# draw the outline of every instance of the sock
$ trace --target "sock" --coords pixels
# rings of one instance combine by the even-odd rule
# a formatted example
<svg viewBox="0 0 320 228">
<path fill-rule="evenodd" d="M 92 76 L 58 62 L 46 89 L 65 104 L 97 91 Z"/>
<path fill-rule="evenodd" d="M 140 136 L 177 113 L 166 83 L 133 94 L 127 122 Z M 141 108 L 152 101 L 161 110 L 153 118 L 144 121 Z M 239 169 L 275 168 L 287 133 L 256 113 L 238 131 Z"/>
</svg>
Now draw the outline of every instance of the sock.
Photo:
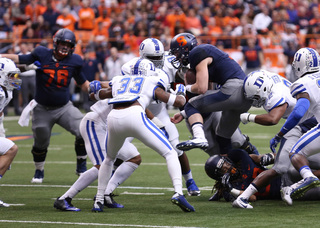
<svg viewBox="0 0 320 228">
<path fill-rule="evenodd" d="M 0 175 L 0 179 L 4 176 Z"/>
<path fill-rule="evenodd" d="M 302 166 L 299 171 L 300 174 L 303 178 L 304 179 L 308 177 L 315 177 L 315 176 L 312 172 L 309 166 Z"/>
<path fill-rule="evenodd" d="M 240 197 L 245 199 L 248 200 L 250 196 L 256 193 L 257 191 L 258 193 L 258 191 L 255 185 L 254 184 L 250 184 L 240 196 Z"/>
<path fill-rule="evenodd" d="M 168 171 L 170 178 L 171 178 L 174 189 L 175 192 L 181 194 L 179 195 L 183 195 L 182 186 L 182 176 L 180 163 L 178 159 L 177 153 L 173 150 L 165 154 L 164 157 L 165 157 Z"/>
<path fill-rule="evenodd" d="M 205 139 L 204 131 L 203 128 L 203 124 L 199 122 L 195 123 L 192 126 L 192 130 L 194 138 L 200 138 Z"/>
<path fill-rule="evenodd" d="M 137 169 L 139 165 L 136 164 L 131 162 L 124 162 L 116 169 L 107 186 L 105 193 L 105 195 L 109 195 L 110 194 L 121 184 L 127 179 L 130 177 L 133 172 Z"/>
<path fill-rule="evenodd" d="M 73 198 L 81 191 L 87 187 L 98 178 L 98 174 L 99 170 L 95 167 L 92 167 L 92 168 L 83 173 L 69 189 L 66 193 L 59 198 L 60 200 L 64 199 L 68 197 Z"/>
<path fill-rule="evenodd" d="M 34 163 L 35 165 L 36 170 L 40 170 L 40 171 L 44 170 L 45 161 L 44 163 L 44 161 L 42 162 L 36 162 Z"/>
<path fill-rule="evenodd" d="M 113 161 L 110 157 L 106 156 L 105 160 L 103 162 L 100 167 L 98 177 L 98 184 L 96 198 L 96 202 L 100 202 L 103 203 L 104 199 L 104 194 L 106 189 L 112 173 L 114 160 Z"/>
<path fill-rule="evenodd" d="M 186 182 L 187 181 L 190 179 L 193 179 L 192 173 L 190 169 L 189 172 L 184 174 L 183 175 L 183 176 Z"/>
</svg>

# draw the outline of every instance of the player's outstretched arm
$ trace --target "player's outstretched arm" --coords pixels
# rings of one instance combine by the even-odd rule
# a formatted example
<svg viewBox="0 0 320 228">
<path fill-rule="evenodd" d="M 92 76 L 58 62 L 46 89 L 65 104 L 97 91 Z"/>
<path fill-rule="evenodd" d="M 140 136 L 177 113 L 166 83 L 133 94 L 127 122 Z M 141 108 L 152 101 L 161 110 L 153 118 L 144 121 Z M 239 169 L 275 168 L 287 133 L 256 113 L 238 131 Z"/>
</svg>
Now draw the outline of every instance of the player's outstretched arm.
<svg viewBox="0 0 320 228">
<path fill-rule="evenodd" d="M 0 54 L 0 58 L 6 58 L 11 59 L 14 63 L 18 64 L 16 63 L 19 63 L 19 56 L 16 54 Z"/>
<path fill-rule="evenodd" d="M 169 93 L 159 87 L 156 88 L 155 93 L 157 99 L 170 105 L 172 105 L 176 107 L 183 107 L 186 101 L 185 97 L 185 89 L 183 85 L 181 83 L 180 85 L 180 90 L 182 90 L 182 86 L 183 87 L 184 92 L 181 92 L 181 93 L 176 90 L 176 94 Z"/>
</svg>

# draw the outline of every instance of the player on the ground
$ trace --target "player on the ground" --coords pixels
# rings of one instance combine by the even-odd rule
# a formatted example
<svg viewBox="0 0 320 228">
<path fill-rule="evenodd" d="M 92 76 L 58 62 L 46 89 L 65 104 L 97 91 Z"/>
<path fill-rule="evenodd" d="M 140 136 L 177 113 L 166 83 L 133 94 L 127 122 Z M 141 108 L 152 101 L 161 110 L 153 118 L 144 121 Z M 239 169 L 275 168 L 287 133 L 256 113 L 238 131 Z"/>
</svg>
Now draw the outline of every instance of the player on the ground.
<svg viewBox="0 0 320 228">
<path fill-rule="evenodd" d="M 228 54 L 209 44 L 205 44 L 197 45 L 196 37 L 189 33 L 182 33 L 175 36 L 172 40 L 170 46 L 170 53 L 176 56 L 173 65 L 178 62 L 183 66 L 187 66 L 190 62 L 190 68 L 196 71 L 196 83 L 186 86 L 187 91 L 201 95 L 199 95 L 189 100 L 185 106 L 186 115 L 191 126 L 194 139 L 177 144 L 177 148 L 183 150 L 188 150 L 194 148 L 200 148 L 205 149 L 209 146 L 203 130 L 203 119 L 201 113 L 205 113 L 218 111 L 222 111 L 222 115 L 216 130 L 217 140 L 222 152 L 227 153 L 231 148 L 231 142 L 230 138 L 237 128 L 240 122 L 240 114 L 249 110 L 251 106 L 252 101 L 245 98 L 243 91 L 243 82 L 246 76 L 240 66 L 233 59 L 229 58 Z M 208 90 L 210 81 L 216 83 L 222 87 L 218 90 Z"/>
<path fill-rule="evenodd" d="M 162 102 L 161 103 L 153 102 L 147 107 L 155 117 L 151 120 L 156 123 L 159 128 L 164 128 L 168 134 L 170 143 L 176 151 L 177 151 L 182 170 L 182 174 L 186 182 L 186 186 L 188 191 L 188 195 L 195 196 L 200 196 L 200 191 L 195 182 L 193 178 L 187 155 L 183 151 L 176 148 L 176 146 L 179 142 L 179 134 L 177 129 L 175 125 L 170 120 L 166 106 L 166 104 Z M 121 69 L 123 74 L 130 74 L 132 66 L 133 66 L 141 59 L 147 59 L 154 63 L 156 68 L 160 69 L 158 78 L 160 76 L 169 87 L 174 82 L 176 72 L 177 74 L 177 69 L 173 68 L 171 64 L 172 56 L 165 55 L 164 47 L 161 41 L 157 39 L 153 38 L 147 38 L 140 44 L 139 51 L 140 57 L 137 57 L 124 64 Z"/>
<path fill-rule="evenodd" d="M 5 58 L 0 58 L 0 112 L 1 122 L 2 124 L 4 114 L 3 111 L 4 109 L 9 103 L 12 98 L 12 89 L 20 89 L 21 81 L 19 78 L 20 70 L 16 66 L 12 60 Z M 18 146 L 12 141 L 6 138 L 5 137 L 5 133 L 3 130 L 0 140 L 0 180 L 9 168 L 18 151 Z M 10 205 L 0 200 L 0 207 L 9 207 Z"/>
<path fill-rule="evenodd" d="M 73 53 L 76 43 L 76 38 L 74 33 L 67 29 L 59 29 L 53 37 L 54 49 L 48 49 L 42 46 L 38 46 L 29 54 L 24 55 L 6 54 L 1 55 L 11 59 L 16 63 L 23 64 L 33 64 L 36 60 L 40 62 L 41 66 L 36 72 L 36 86 L 35 99 L 31 101 L 31 104 L 36 104 L 36 106 L 29 107 L 28 111 L 33 109 L 32 128 L 34 139 L 34 143 L 31 151 L 33 155 L 33 159 L 35 164 L 35 174 L 31 181 L 33 183 L 42 183 L 44 176 L 44 167 L 52 130 L 54 124 L 58 124 L 76 136 L 75 145 L 75 149 L 77 157 L 77 166 L 76 173 L 80 174 L 86 171 L 86 153 L 84 143 L 79 130 L 79 125 L 83 115 L 80 110 L 75 107 L 70 100 L 69 87 L 72 78 L 74 78 L 83 91 L 88 91 L 89 83 L 81 72 L 82 63 L 83 61 L 79 55 Z"/>
<path fill-rule="evenodd" d="M 192 212 L 196 210 L 189 204 L 183 195 L 182 189 L 181 168 L 177 154 L 171 145 L 164 133 L 146 117 L 145 110 L 152 100 L 157 100 L 179 107 L 183 106 L 185 102 L 185 89 L 183 85 L 178 86 L 174 94 L 170 94 L 165 91 L 167 85 L 163 83 L 161 79 L 156 77 L 157 71 L 154 65 L 151 61 L 144 59 L 140 59 L 133 69 L 132 74 L 127 76 L 115 76 L 110 83 L 112 90 L 112 99 L 110 99 L 109 104 L 113 104 L 113 109 L 109 114 L 107 120 L 108 127 L 107 148 L 107 155 L 99 170 L 98 185 L 98 189 L 95 202 L 92 211 L 97 212 L 103 212 L 104 194 L 111 175 L 114 161 L 124 141 L 128 137 L 134 137 L 153 149 L 165 158 L 167 163 L 168 171 L 172 181 L 175 193 L 171 199 L 172 203 L 177 204 L 184 212 Z M 105 91 L 99 90 L 94 96 L 99 99 L 106 98 Z"/>
</svg>

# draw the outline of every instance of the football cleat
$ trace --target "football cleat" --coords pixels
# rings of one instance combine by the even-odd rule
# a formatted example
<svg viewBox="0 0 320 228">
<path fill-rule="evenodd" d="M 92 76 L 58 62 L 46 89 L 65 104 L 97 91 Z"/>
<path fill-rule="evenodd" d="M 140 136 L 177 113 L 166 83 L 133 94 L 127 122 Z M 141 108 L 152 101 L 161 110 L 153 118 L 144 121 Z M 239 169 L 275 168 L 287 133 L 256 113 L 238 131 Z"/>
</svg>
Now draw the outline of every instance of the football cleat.
<svg viewBox="0 0 320 228">
<path fill-rule="evenodd" d="M 0 207 L 9 207 L 10 205 L 6 203 L 4 203 L 1 199 L 0 202 Z"/>
<path fill-rule="evenodd" d="M 288 186 L 281 188 L 281 196 L 282 200 L 288 205 L 291 206 L 293 202 L 292 203 L 292 199 L 291 196 L 290 196 L 293 189 L 292 187 Z"/>
<path fill-rule="evenodd" d="M 82 174 L 86 171 L 87 171 L 86 163 L 86 159 L 77 159 L 77 162 L 76 175 L 80 176 Z"/>
<path fill-rule="evenodd" d="M 43 182 L 44 176 L 44 170 L 40 171 L 42 170 L 35 170 L 35 172 L 34 176 L 31 181 L 31 183 L 35 183 L 40 184 Z"/>
<path fill-rule="evenodd" d="M 108 194 L 110 195 L 104 195 L 104 206 L 108 207 L 109 208 L 123 208 L 125 207 L 121 204 L 116 203 L 113 198 L 114 195 L 112 194 Z"/>
<path fill-rule="evenodd" d="M 190 196 L 200 196 L 200 192 L 201 193 L 194 180 L 192 179 L 190 179 L 186 181 L 186 185 L 189 197 Z"/>
<path fill-rule="evenodd" d="M 68 198 L 63 199 L 59 200 L 59 196 L 54 203 L 54 208 L 58 209 L 62 211 L 76 211 L 74 212 L 82 211 L 78 208 L 74 207 L 71 203 L 71 201 L 72 199 L 68 197 Z"/>
<path fill-rule="evenodd" d="M 311 176 L 312 177 L 308 177 L 303 180 L 300 185 L 293 189 L 290 196 L 291 196 L 291 198 L 295 199 L 303 197 L 306 192 L 312 188 L 320 186 L 320 181 L 317 177 Z"/>
<path fill-rule="evenodd" d="M 199 149 L 206 150 L 208 147 L 208 141 L 204 138 L 193 138 L 193 139 L 183 142 L 180 143 L 176 145 L 176 148 L 180 150 L 185 151 L 195 148 L 201 148 Z"/>
<path fill-rule="evenodd" d="M 103 203 L 99 202 L 100 201 L 95 201 L 93 207 L 91 211 L 94 212 L 103 212 L 103 207 L 104 207 Z"/>
<path fill-rule="evenodd" d="M 175 193 L 171 199 L 171 201 L 172 203 L 177 205 L 178 206 L 185 212 L 194 212 L 195 210 L 193 206 L 189 204 L 185 197 L 183 196 L 185 195 L 181 195 L 177 193 Z"/>
<path fill-rule="evenodd" d="M 253 208 L 248 201 L 248 200 L 245 199 L 241 197 L 238 197 L 237 199 L 233 201 L 232 206 L 236 208 L 251 209 Z"/>
<path fill-rule="evenodd" d="M 218 201 L 223 197 L 219 195 L 219 191 L 216 191 L 209 199 L 208 201 Z"/>
</svg>

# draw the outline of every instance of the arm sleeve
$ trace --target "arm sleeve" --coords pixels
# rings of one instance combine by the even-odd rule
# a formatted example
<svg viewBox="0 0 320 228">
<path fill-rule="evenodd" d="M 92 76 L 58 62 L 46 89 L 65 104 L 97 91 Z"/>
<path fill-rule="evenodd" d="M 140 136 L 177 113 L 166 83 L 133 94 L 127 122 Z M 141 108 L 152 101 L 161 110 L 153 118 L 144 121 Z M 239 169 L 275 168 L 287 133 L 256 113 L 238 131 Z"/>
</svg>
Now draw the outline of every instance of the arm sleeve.
<svg viewBox="0 0 320 228">
<path fill-rule="evenodd" d="M 297 102 L 294 109 L 293 110 L 289 116 L 285 123 L 282 127 L 280 131 L 284 134 L 285 134 L 289 131 L 296 125 L 298 124 L 298 123 L 307 111 L 310 105 L 310 101 L 308 99 L 304 98 L 300 98 Z"/>
</svg>

